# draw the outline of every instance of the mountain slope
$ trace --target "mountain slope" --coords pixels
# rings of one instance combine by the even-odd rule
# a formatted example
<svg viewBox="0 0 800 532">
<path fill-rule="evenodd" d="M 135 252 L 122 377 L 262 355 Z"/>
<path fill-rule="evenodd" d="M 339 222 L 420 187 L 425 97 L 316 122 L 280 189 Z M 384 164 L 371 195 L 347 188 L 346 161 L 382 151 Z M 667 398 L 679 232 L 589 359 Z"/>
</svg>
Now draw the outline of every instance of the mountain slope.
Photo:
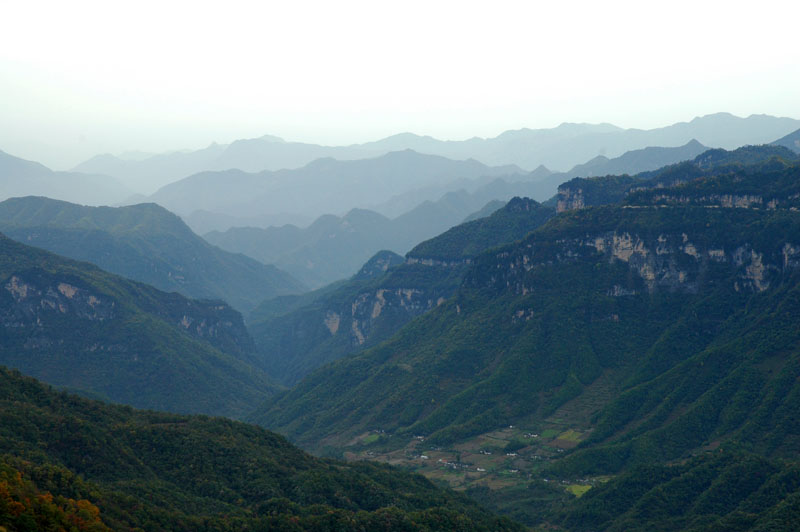
<svg viewBox="0 0 800 532">
<path fill-rule="evenodd" d="M 790 149 L 797 153 L 800 153 L 800 129 L 797 130 L 777 140 L 772 143 L 774 145 L 782 146 Z"/>
<path fill-rule="evenodd" d="M 795 213 L 781 212 L 764 219 L 764 215 L 685 207 L 680 214 L 660 208 L 614 210 L 587 209 L 555 220 L 520 244 L 479 257 L 457 295 L 432 313 L 405 328 L 390 341 L 359 356 L 348 358 L 318 371 L 263 410 L 259 421 L 285 431 L 300 442 L 341 442 L 366 428 L 396 431 L 400 435 L 427 433 L 433 441 L 452 442 L 534 414 L 545 417 L 597 379 L 606 369 L 633 363 L 625 357 L 654 348 L 671 325 L 699 304 L 694 293 L 705 293 L 707 284 L 724 278 L 724 291 L 716 297 L 744 302 L 735 290 L 762 290 L 794 262 L 785 262 L 781 251 L 788 241 L 800 246 L 800 219 Z M 538 397 L 547 391 L 553 394 L 547 401 Z M 708 224 L 717 229 L 713 235 L 703 228 Z M 667 241 L 658 243 L 661 234 Z"/>
<path fill-rule="evenodd" d="M 460 282 L 465 268 L 476 254 L 488 248 L 521 238 L 553 216 L 553 210 L 529 199 L 514 198 L 504 207 L 488 217 L 460 225 L 429 241 L 416 246 L 408 255 L 406 263 L 389 269 L 389 265 L 398 260 L 381 252 L 370 261 L 350 280 L 297 298 L 296 305 L 283 300 L 267 302 L 254 312 L 250 328 L 267 372 L 286 384 L 292 384 L 316 368 L 346 354 L 362 350 L 389 337 L 410 320 L 440 305 L 454 293 Z M 427 249 L 442 248 L 444 252 L 428 256 Z M 278 302 L 285 312 L 274 312 Z M 381 268 L 373 267 L 376 262 L 381 262 Z M 368 270 L 381 275 L 367 275 Z"/>
<path fill-rule="evenodd" d="M 38 163 L 21 159 L 0 151 L 0 200 L 17 196 L 40 195 L 92 205 L 113 204 L 124 200 L 131 195 L 131 191 L 111 177 L 104 175 L 70 172 L 55 172 Z"/>
<path fill-rule="evenodd" d="M 656 170 L 670 164 L 693 159 L 708 149 L 697 141 L 693 139 L 685 145 L 673 148 L 651 147 L 629 151 L 612 160 L 603 156 L 599 156 L 583 164 L 573 167 L 566 175 L 572 177 L 587 177 L 608 175 L 637 174 L 642 172 Z"/>
<path fill-rule="evenodd" d="M 702 455 L 680 464 L 641 466 L 589 491 L 586 495 L 555 512 L 551 520 L 568 530 L 579 532 L 601 530 L 618 531 L 681 530 L 732 531 L 791 531 L 796 526 L 800 504 L 800 471 L 796 462 L 768 460 L 753 454 L 734 450 L 722 450 Z"/>
<path fill-rule="evenodd" d="M 285 272 L 243 256 L 224 251 L 209 244 L 193 233 L 177 216 L 154 204 L 143 204 L 126 207 L 87 207 L 39 197 L 11 198 L 0 204 L 0 230 L 15 239 L 79 260 L 90 261 L 111 272 L 150 284 L 162 290 L 177 291 L 189 297 L 223 299 L 245 313 L 266 298 L 303 290 L 304 286 Z"/>
<path fill-rule="evenodd" d="M 281 437 L 259 428 L 220 418 L 194 417 L 143 411 L 100 403 L 61 393 L 5 369 L 0 369 L 0 480 L 4 472 L 12 479 L 24 479 L 41 494 L 39 501 L 61 503 L 70 511 L 69 499 L 79 510 L 73 529 L 107 530 L 101 522 L 116 530 L 414 530 L 523 530 L 520 526 L 492 515 L 464 496 L 437 488 L 424 478 L 382 466 L 363 463 L 348 464 L 314 458 L 289 444 Z M 15 513 L 19 516 L 21 503 L 4 513 L 5 492 L 0 492 L 0 522 Z"/>
<path fill-rule="evenodd" d="M 0 236 L 0 337 L 0 362 L 53 384 L 89 393 L 115 401 L 146 408 L 240 416 L 256 401 L 263 399 L 275 389 L 264 374 L 252 366 L 253 345 L 239 314 L 221 302 L 189 300 L 175 293 L 167 294 L 151 287 L 107 273 L 90 264 L 72 261 Z"/>
</svg>

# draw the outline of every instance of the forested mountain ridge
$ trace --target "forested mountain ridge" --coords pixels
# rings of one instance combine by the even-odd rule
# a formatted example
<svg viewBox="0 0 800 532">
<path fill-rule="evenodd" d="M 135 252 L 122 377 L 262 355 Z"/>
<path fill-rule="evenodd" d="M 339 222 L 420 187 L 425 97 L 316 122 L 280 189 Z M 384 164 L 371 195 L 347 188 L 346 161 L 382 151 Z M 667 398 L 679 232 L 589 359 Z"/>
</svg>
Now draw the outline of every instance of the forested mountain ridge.
<svg viewBox="0 0 800 532">
<path fill-rule="evenodd" d="M 602 205 L 621 202 L 630 192 L 648 190 L 651 195 L 667 194 L 674 195 L 682 190 L 678 185 L 695 181 L 708 189 L 725 174 L 736 181 L 728 185 L 728 189 L 735 189 L 742 194 L 753 194 L 761 181 L 768 187 L 778 186 L 775 179 L 762 179 L 760 174 L 767 173 L 773 174 L 794 165 L 799 156 L 783 146 L 766 145 L 762 146 L 747 146 L 730 151 L 716 149 L 703 152 L 692 160 L 667 166 L 659 170 L 632 175 L 610 175 L 601 177 L 575 178 L 558 186 L 557 206 L 558 212 L 595 205 Z M 713 201 L 722 206 L 731 206 L 724 203 L 731 198 L 716 197 Z M 742 179 L 749 179 L 749 186 L 742 183 Z"/>
<path fill-rule="evenodd" d="M 654 347 L 671 326 L 704 295 L 723 289 L 733 302 L 776 285 L 793 271 L 800 246 L 800 215 L 790 211 L 768 213 L 735 209 L 606 207 L 564 213 L 521 242 L 476 257 L 456 295 L 432 313 L 405 328 L 387 342 L 358 356 L 346 358 L 317 372 L 274 401 L 260 420 L 305 443 L 327 437 L 339 440 L 367 428 L 426 434 L 435 440 L 452 441 L 487 430 L 533 412 L 550 413 L 610 368 L 634 363 L 624 358 Z M 339 388 L 342 382 L 351 383 L 349 393 L 327 397 L 327 382 Z M 546 389 L 556 394 L 545 402 L 536 398 Z M 630 326 L 633 333 L 617 337 Z"/>
<path fill-rule="evenodd" d="M 53 384 L 89 393 L 115 401 L 148 408 L 240 416 L 275 389 L 264 373 L 253 367 L 253 344 L 239 313 L 220 301 L 190 300 L 176 293 L 165 293 L 149 286 L 107 273 L 93 265 L 74 261 L 0 236 L 0 336 L 0 362 Z"/>
<path fill-rule="evenodd" d="M 473 256 L 454 295 L 380 344 L 316 370 L 290 390 L 270 400 L 252 417 L 321 452 L 400 463 L 460 487 L 529 524 L 579 530 L 613 529 L 790 530 L 798 511 L 796 463 L 800 430 L 794 415 L 800 403 L 800 325 L 800 212 L 791 198 L 800 197 L 800 175 L 795 162 L 758 153 L 753 163 L 713 165 L 713 161 L 750 158 L 757 150 L 712 154 L 703 161 L 712 163 L 697 176 L 698 165 L 667 169 L 660 186 L 631 191 L 620 203 L 564 211 L 519 241 Z M 751 196 L 758 189 L 760 201 L 707 201 L 710 191 L 737 197 Z M 759 476 L 750 484 L 733 480 L 746 471 Z M 587 495 L 577 501 L 565 491 Z M 658 499 L 671 489 L 675 498 Z"/>
<path fill-rule="evenodd" d="M 257 318 L 258 308 L 254 313 L 250 329 L 265 364 L 265 371 L 287 384 L 292 384 L 317 367 L 349 353 L 362 350 L 389 337 L 410 320 L 440 305 L 456 291 L 465 267 L 476 254 L 488 248 L 521 238 L 553 216 L 554 210 L 529 199 L 515 198 L 490 216 L 463 224 L 415 247 L 408 255 L 405 263 L 389 269 L 381 275 L 364 275 L 363 270 L 349 281 L 297 298 L 305 303 L 296 306 L 287 304 L 289 310 L 283 313 L 273 312 L 261 319 Z M 428 249 L 441 249 L 447 259 L 440 253 L 431 258 L 426 254 Z"/>
<path fill-rule="evenodd" d="M 42 530 L 54 523 L 70 523 L 69 530 L 414 530 L 516 531 L 524 529 L 506 519 L 495 517 L 465 496 L 435 487 L 421 476 L 366 462 L 349 464 L 315 458 L 290 445 L 283 437 L 259 428 L 225 419 L 151 412 L 110 405 L 59 392 L 15 372 L 0 368 L 0 525 L 11 529 Z"/>
<path fill-rule="evenodd" d="M 150 284 L 162 290 L 179 292 L 189 297 L 223 299 L 242 312 L 247 312 L 266 298 L 303 291 L 304 285 L 285 272 L 244 256 L 227 252 L 211 245 L 191 231 L 177 216 L 154 204 L 142 204 L 125 207 L 88 207 L 41 197 L 10 198 L 0 204 L 0 231 L 19 241 L 76 259 L 91 262 L 108 271 Z"/>
</svg>

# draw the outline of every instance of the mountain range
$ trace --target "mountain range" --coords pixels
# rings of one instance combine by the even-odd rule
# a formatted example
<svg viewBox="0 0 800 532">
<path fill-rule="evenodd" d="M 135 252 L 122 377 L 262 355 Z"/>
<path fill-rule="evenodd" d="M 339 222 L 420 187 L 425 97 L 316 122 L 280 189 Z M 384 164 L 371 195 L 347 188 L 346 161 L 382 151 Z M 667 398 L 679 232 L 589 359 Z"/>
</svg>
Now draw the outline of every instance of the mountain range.
<svg viewBox="0 0 800 532">
<path fill-rule="evenodd" d="M 421 154 L 411 151 L 389 153 L 377 158 L 348 161 L 329 159 L 318 159 L 299 169 L 249 173 L 238 170 L 199 173 L 165 186 L 148 199 L 182 216 L 200 210 L 239 216 L 258 216 L 264 213 L 291 213 L 308 216 L 318 216 L 322 213 L 346 212 L 350 209 L 384 201 L 395 195 L 420 187 L 447 183 L 458 178 L 473 179 L 486 176 L 500 176 L 524 173 L 514 166 L 490 168 L 474 160 L 456 161 L 437 156 Z"/>
<path fill-rule="evenodd" d="M 627 153 L 616 159 L 597 158 L 566 173 L 555 174 L 541 168 L 525 177 L 459 179 L 442 187 L 430 187 L 407 194 L 379 207 L 392 211 L 412 197 L 421 200 L 431 194 L 459 186 L 465 187 L 446 192 L 435 201 L 425 200 L 415 207 L 391 220 L 377 212 L 357 208 L 342 216 L 324 215 L 304 229 L 291 225 L 263 229 L 255 227 L 233 227 L 223 232 L 213 231 L 203 235 L 209 242 L 229 251 L 245 254 L 266 264 L 275 264 L 313 288 L 318 288 L 328 283 L 349 277 L 373 254 L 382 249 L 388 249 L 403 255 L 416 244 L 449 229 L 492 201 L 507 201 L 515 196 L 532 197 L 543 201 L 555 194 L 557 185 L 574 175 L 604 175 L 615 172 L 636 173 L 659 168 L 665 165 L 693 158 L 706 149 L 697 142 L 693 141 L 684 146 L 676 148 L 648 148 Z"/>
<path fill-rule="evenodd" d="M 224 232 L 210 232 L 203 237 L 220 248 L 252 257 L 266 264 L 274 264 L 313 288 L 319 288 L 327 284 L 350 277 L 374 254 L 385 248 L 400 254 L 405 253 L 418 243 L 433 237 L 459 223 L 495 198 L 506 200 L 537 187 L 526 182 L 507 182 L 498 178 L 471 193 L 462 190 L 446 193 L 437 202 L 426 201 L 406 213 L 391 220 L 374 211 L 355 208 L 342 217 L 326 214 L 304 229 L 289 225 L 264 229 L 251 227 L 231 228 Z"/>
<path fill-rule="evenodd" d="M 410 150 L 460 160 L 473 158 L 487 165 L 516 165 L 529 171 L 543 164 L 552 169 L 563 171 L 601 155 L 612 159 L 626 152 L 652 146 L 676 147 L 695 139 L 706 146 L 730 149 L 744 145 L 770 142 L 800 128 L 800 121 L 755 114 L 744 119 L 725 113 L 718 113 L 652 130 L 626 129 L 608 124 L 583 124 L 565 123 L 551 129 L 523 129 L 504 132 L 493 138 L 473 138 L 462 141 L 443 141 L 410 133 L 403 133 L 377 141 L 347 146 L 325 146 L 296 142 L 287 142 L 275 136 L 239 140 L 227 145 L 213 144 L 202 150 L 161 154 L 142 159 L 119 158 L 108 154 L 97 156 L 77 166 L 74 171 L 112 175 L 137 192 L 148 194 L 172 182 L 203 171 L 221 171 L 235 168 L 247 172 L 300 168 L 319 158 L 334 158 L 342 161 L 377 157 L 393 151 Z"/>
<path fill-rule="evenodd" d="M 91 262 L 110 272 L 152 285 L 162 290 L 176 291 L 189 297 L 224 300 L 242 312 L 248 312 L 263 300 L 277 295 L 301 292 L 306 286 L 285 272 L 242 255 L 226 252 L 210 244 L 192 232 L 179 217 L 154 204 L 142 204 L 125 207 L 89 207 L 41 197 L 12 198 L 0 203 L 0 231 L 19 241 L 76 259 Z"/>
</svg>

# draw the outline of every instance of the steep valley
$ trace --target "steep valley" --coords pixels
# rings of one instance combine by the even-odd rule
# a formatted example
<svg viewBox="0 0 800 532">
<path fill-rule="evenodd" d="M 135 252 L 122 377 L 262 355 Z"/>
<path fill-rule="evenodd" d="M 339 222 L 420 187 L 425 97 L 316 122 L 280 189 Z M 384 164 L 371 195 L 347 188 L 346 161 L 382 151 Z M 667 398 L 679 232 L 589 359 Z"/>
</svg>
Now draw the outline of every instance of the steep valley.
<svg viewBox="0 0 800 532">
<path fill-rule="evenodd" d="M 697 175 L 691 179 L 623 195 L 620 203 L 564 211 L 521 240 L 470 256 L 454 294 L 379 344 L 317 369 L 289 390 L 269 400 L 249 419 L 279 430 L 314 451 L 355 460 L 375 460 L 410 468 L 471 494 L 532 526 L 563 526 L 575 530 L 614 529 L 645 530 L 666 522 L 676 529 L 750 529 L 766 526 L 765 515 L 796 512 L 796 484 L 789 480 L 798 451 L 796 412 L 799 394 L 800 217 L 792 201 L 799 190 L 798 166 L 774 153 L 743 162 L 736 152 L 724 157 L 740 158 L 707 170 L 682 167 Z M 682 475 L 704 479 L 693 493 L 698 503 L 670 517 L 628 517 L 667 485 L 682 466 Z M 761 481 L 730 497 L 724 509 L 700 504 L 717 496 L 714 486 L 746 467 L 759 471 Z M 604 514 L 591 504 L 620 495 L 632 481 L 643 487 L 629 501 Z M 725 199 L 748 194 L 757 185 L 761 200 L 745 203 Z M 642 478 L 655 463 L 661 468 L 645 489 Z M 434 261 L 431 251 L 418 264 L 445 265 L 444 254 Z M 765 500 L 763 513 L 749 510 L 758 496 Z M 775 495 L 773 483 L 785 485 L 783 495 Z M 707 190 L 724 191 L 712 199 Z"/>
</svg>

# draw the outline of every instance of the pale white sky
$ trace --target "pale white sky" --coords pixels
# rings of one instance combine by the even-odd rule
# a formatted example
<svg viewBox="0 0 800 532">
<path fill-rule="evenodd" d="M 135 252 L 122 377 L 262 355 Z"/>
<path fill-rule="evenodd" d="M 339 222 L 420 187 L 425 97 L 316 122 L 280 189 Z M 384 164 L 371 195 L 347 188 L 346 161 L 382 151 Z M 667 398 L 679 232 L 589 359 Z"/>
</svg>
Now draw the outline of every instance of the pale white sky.
<svg viewBox="0 0 800 532">
<path fill-rule="evenodd" d="M 625 127 L 652 128 L 725 110 L 741 116 L 762 113 L 800 118 L 800 46 L 797 39 L 798 1 L 560 1 L 324 1 L 81 1 L 0 0 L 0 149 L 63 170 L 99 152 L 152 151 L 205 147 L 208 143 L 273 134 L 292 140 L 331 144 L 362 142 L 405 131 L 451 139 L 496 135 L 506 129 L 552 127 L 562 122 L 610 122 Z"/>
</svg>

